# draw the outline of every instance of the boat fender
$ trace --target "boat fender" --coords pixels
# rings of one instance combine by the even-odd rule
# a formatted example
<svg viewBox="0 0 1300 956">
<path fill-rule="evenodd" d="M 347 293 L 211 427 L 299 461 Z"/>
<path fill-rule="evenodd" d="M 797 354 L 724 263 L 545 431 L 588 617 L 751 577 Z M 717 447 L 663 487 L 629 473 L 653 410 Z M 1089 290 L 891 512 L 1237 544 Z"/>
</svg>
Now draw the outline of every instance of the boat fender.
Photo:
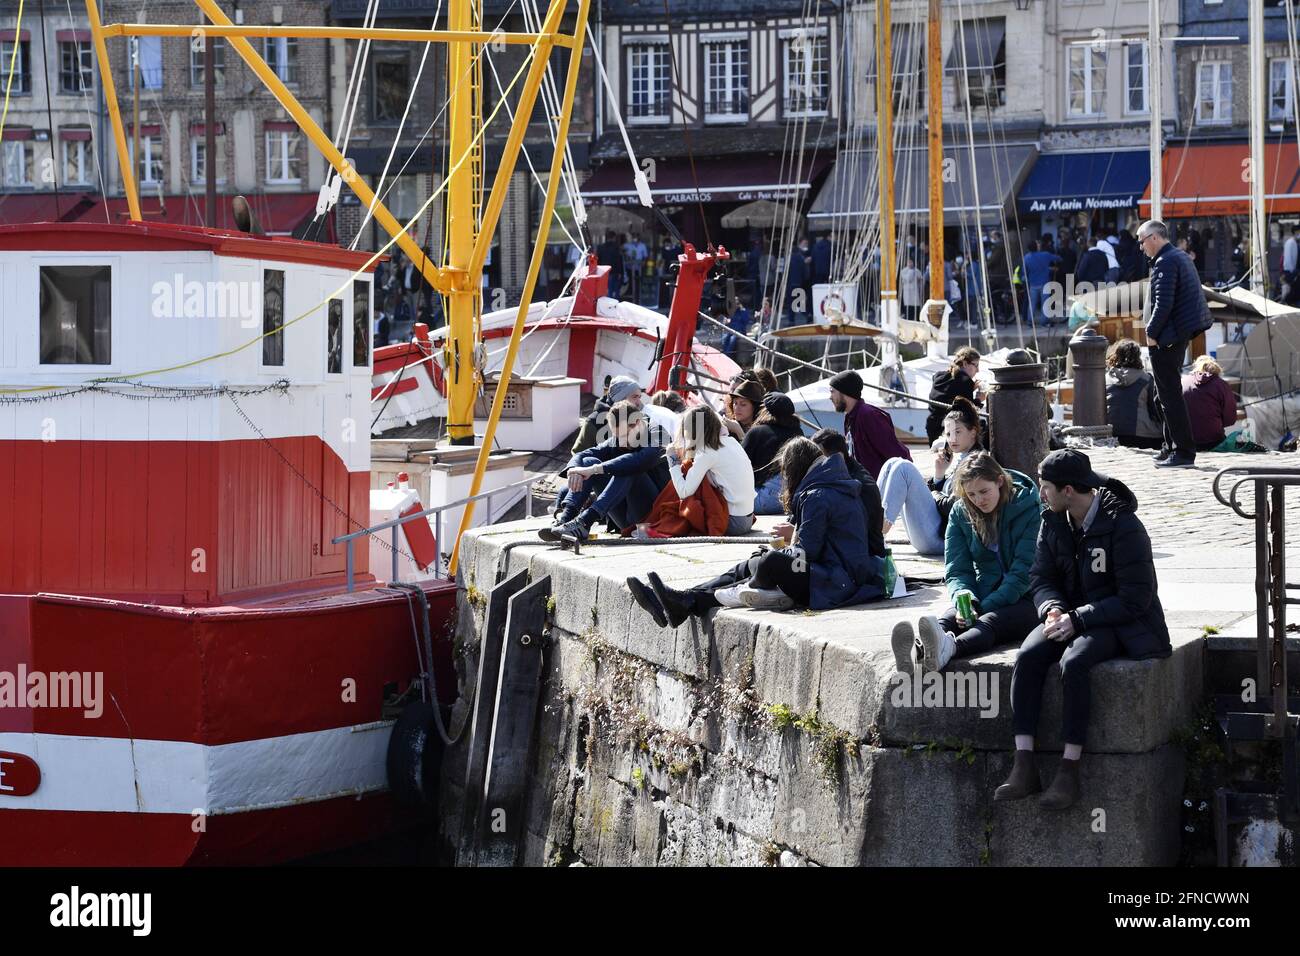
<svg viewBox="0 0 1300 956">
<path fill-rule="evenodd" d="M 390 791 L 400 804 L 410 807 L 432 808 L 436 807 L 441 765 L 444 747 L 436 728 L 433 706 L 424 701 L 416 700 L 405 706 L 394 725 L 387 750 L 387 777 Z"/>
</svg>

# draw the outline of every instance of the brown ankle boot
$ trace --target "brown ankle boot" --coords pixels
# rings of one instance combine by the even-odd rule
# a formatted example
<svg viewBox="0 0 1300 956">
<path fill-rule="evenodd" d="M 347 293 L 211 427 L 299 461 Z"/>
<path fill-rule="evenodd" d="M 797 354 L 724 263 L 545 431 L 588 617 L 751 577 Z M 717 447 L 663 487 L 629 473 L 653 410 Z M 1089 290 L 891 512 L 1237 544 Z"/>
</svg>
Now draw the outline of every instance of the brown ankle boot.
<svg viewBox="0 0 1300 956">
<path fill-rule="evenodd" d="M 1078 801 L 1080 793 L 1079 772 L 1079 760 L 1061 759 L 1055 778 L 1049 788 L 1039 799 L 1040 807 L 1051 810 L 1065 810 Z"/>
<path fill-rule="evenodd" d="M 995 790 L 994 801 L 1007 801 L 1021 799 L 1041 791 L 1041 781 L 1033 759 L 1033 751 L 1017 749 L 1014 754 L 1013 767 L 1006 781 Z"/>
</svg>

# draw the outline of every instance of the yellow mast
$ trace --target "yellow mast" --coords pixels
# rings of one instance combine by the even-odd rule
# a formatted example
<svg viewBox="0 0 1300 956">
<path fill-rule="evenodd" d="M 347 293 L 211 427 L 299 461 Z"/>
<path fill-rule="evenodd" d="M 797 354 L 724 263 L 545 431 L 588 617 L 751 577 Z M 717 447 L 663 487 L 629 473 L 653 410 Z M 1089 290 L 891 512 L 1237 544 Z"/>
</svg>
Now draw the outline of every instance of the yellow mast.
<svg viewBox="0 0 1300 956">
<path fill-rule="evenodd" d="M 940 0 L 929 0 L 927 30 L 928 130 L 930 247 L 930 299 L 941 301 L 947 298 L 944 286 L 943 193 L 942 82 Z"/>
<path fill-rule="evenodd" d="M 899 309 L 896 284 L 898 269 L 895 260 L 893 112 L 892 26 L 890 0 L 877 0 L 876 58 L 877 66 L 877 129 L 880 211 L 880 308 L 878 320 L 882 330 L 881 357 L 882 364 L 892 365 L 898 359 L 897 338 Z"/>
<path fill-rule="evenodd" d="M 475 242 L 475 194 L 473 150 L 480 121 L 477 111 L 479 71 L 474 68 L 475 47 L 466 41 L 449 44 L 448 57 L 449 120 L 448 125 L 451 172 L 447 188 L 448 268 L 467 279 Z M 481 299 L 481 283 L 459 282 L 449 293 L 448 392 L 447 432 L 452 444 L 473 444 L 473 411 L 477 388 L 474 365 L 475 319 Z M 481 32 L 481 24 L 472 0 L 451 0 L 448 10 L 448 28 L 454 32 Z"/>
</svg>

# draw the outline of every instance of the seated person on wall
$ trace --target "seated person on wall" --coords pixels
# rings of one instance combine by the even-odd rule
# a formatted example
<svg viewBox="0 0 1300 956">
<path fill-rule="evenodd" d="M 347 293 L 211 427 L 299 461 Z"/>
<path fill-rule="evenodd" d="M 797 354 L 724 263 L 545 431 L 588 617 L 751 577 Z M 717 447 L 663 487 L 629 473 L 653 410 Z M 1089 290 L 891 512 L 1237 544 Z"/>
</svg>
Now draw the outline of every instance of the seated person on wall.
<svg viewBox="0 0 1300 956">
<path fill-rule="evenodd" d="M 977 406 L 981 405 L 978 386 L 975 377 L 978 373 L 981 357 L 979 351 L 967 345 L 956 352 L 949 367 L 934 377 L 930 395 L 931 400 L 942 403 L 942 406 L 931 406 L 926 422 L 927 439 L 933 443 L 942 436 L 944 417 L 950 409 L 943 406 L 951 406 L 957 397 L 965 398 Z"/>
<path fill-rule="evenodd" d="M 589 450 L 575 454 L 561 474 L 569 479 L 567 488 L 559 497 L 553 525 L 538 532 L 543 541 L 557 542 L 567 537 L 584 542 L 596 521 L 607 520 L 616 530 L 631 527 L 647 513 L 669 479 L 664 450 L 670 439 L 650 421 L 644 411 L 626 400 L 615 404 L 605 416 L 609 436 Z"/>
<path fill-rule="evenodd" d="M 742 446 L 752 465 L 756 491 L 755 514 L 771 515 L 784 513 L 780 500 L 781 482 L 779 470 L 779 454 L 784 445 L 794 438 L 802 436 L 802 429 L 791 400 L 782 392 L 769 392 L 763 397 L 758 415 L 742 441 Z"/>
<path fill-rule="evenodd" d="M 708 405 L 698 405 L 686 412 L 682 420 L 680 435 L 667 449 L 669 479 L 680 499 L 685 500 L 695 494 L 702 481 L 708 480 L 721 492 L 728 504 L 729 518 L 726 535 L 744 535 L 750 531 L 754 523 L 754 505 L 755 493 L 750 462 L 739 442 L 724 432 L 718 415 Z M 683 472 L 682 464 L 692 462 L 689 471 Z"/>
<path fill-rule="evenodd" d="M 823 428 L 813 435 L 811 440 L 819 446 L 827 458 L 837 455 L 843 457 L 850 476 L 858 482 L 867 521 L 867 535 L 869 550 L 872 555 L 884 558 L 888 552 L 883 535 L 883 507 L 879 489 L 871 475 L 850 455 L 847 441 L 843 434 L 832 428 Z"/>
<path fill-rule="evenodd" d="M 945 584 L 954 606 L 940 617 L 925 616 L 920 619 L 918 639 L 910 622 L 901 621 L 893 628 L 892 643 L 898 670 L 911 675 L 914 651 L 923 671 L 940 671 L 950 660 L 981 654 L 1001 644 L 1020 641 L 1039 621 L 1028 591 L 1041 519 L 1041 501 L 1033 480 L 1022 473 L 1002 468 L 988 452 L 976 452 L 964 460 L 955 472 L 955 500 L 945 534 Z M 957 608 L 962 593 L 970 599 L 973 618 L 964 618 Z"/>
<path fill-rule="evenodd" d="M 1233 391 L 1223 379 L 1221 366 L 1210 356 L 1202 355 L 1195 360 L 1190 374 L 1183 376 L 1183 397 L 1191 422 L 1193 437 L 1199 451 L 1209 451 L 1224 441 L 1226 430 L 1237 423 L 1237 401 Z"/>
<path fill-rule="evenodd" d="M 648 584 L 633 576 L 626 580 L 635 602 L 661 626 L 678 627 L 692 615 L 702 616 L 715 607 L 750 607 L 782 610 L 797 606 L 820 610 L 885 598 L 885 561 L 869 552 L 858 483 L 851 478 L 840 456 L 823 457 L 816 444 L 802 437 L 787 443 L 780 458 L 784 495 L 793 526 L 794 543 L 783 549 L 761 549 L 719 577 L 684 590 L 667 587 L 654 571 L 646 575 Z"/>
<path fill-rule="evenodd" d="M 781 391 L 775 374 L 770 368 L 762 366 L 757 366 L 748 370 L 759 384 L 764 388 L 765 392 Z"/>
<path fill-rule="evenodd" d="M 1009 778 L 994 792 L 995 801 L 1021 799 L 1042 790 L 1033 755 L 1044 681 L 1052 664 L 1059 662 L 1063 694 L 1063 755 L 1054 781 L 1038 802 L 1046 809 L 1061 810 L 1073 805 L 1079 798 L 1079 766 L 1089 720 L 1091 667 L 1117 656 L 1140 659 L 1170 656 L 1171 643 L 1159 597 L 1148 532 L 1136 515 L 1137 499 L 1123 483 L 1094 472 L 1087 454 L 1066 448 L 1050 453 L 1040 465 L 1041 495 L 1045 508 L 1029 584 L 1040 624 L 1031 631 L 1018 652 L 1011 685 L 1015 758 Z"/>
<path fill-rule="evenodd" d="M 883 464 L 894 457 L 911 461 L 911 454 L 898 438 L 892 419 L 888 413 L 862 400 L 864 383 L 858 372 L 847 370 L 836 374 L 829 381 L 829 395 L 833 408 L 844 415 L 844 433 L 849 442 L 854 458 L 883 486 L 880 477 Z"/>
<path fill-rule="evenodd" d="M 642 393 L 639 384 L 629 376 L 617 376 L 608 382 L 605 394 L 598 399 L 591 413 L 582 420 L 578 434 L 571 449 L 571 454 L 576 455 L 591 448 L 601 441 L 601 432 L 605 425 L 608 412 L 613 405 L 622 401 L 630 402 L 635 408 L 641 408 L 643 403 Z"/>
<path fill-rule="evenodd" d="M 980 420 L 975 406 L 965 398 L 958 397 L 953 400 L 953 409 L 944 418 L 944 440 L 937 444 L 933 478 L 926 479 L 912 461 L 898 458 L 889 459 L 883 465 L 878 480 L 884 508 L 884 534 L 888 533 L 901 513 L 905 520 L 909 541 L 920 555 L 938 555 L 944 552 L 944 536 L 949 514 L 953 506 L 953 479 L 958 465 L 968 456 L 980 448 Z"/>
<path fill-rule="evenodd" d="M 1115 437 L 1121 446 L 1154 449 L 1161 447 L 1162 437 L 1161 412 L 1156 398 L 1153 377 L 1144 367 L 1140 347 L 1133 339 L 1120 339 L 1108 348 L 1106 359 L 1106 392 L 1107 418 Z"/>
<path fill-rule="evenodd" d="M 766 391 L 758 381 L 753 372 L 746 370 L 733 377 L 729 386 L 729 393 L 724 397 L 723 414 L 723 423 L 728 433 L 738 441 L 742 440 L 755 421 Z"/>
</svg>

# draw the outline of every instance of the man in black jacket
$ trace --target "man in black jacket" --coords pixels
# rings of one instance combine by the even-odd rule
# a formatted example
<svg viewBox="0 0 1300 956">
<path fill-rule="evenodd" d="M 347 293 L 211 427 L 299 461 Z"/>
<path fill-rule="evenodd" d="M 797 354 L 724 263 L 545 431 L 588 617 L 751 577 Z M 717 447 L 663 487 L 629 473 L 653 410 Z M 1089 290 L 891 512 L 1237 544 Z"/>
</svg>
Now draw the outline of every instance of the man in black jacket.
<svg viewBox="0 0 1300 956">
<path fill-rule="evenodd" d="M 1146 333 L 1154 345 L 1150 347 L 1150 358 L 1159 402 L 1163 411 L 1163 445 L 1155 460 L 1158 467 L 1191 467 L 1194 463 L 1197 449 L 1182 392 L 1181 370 L 1189 341 L 1211 326 L 1209 311 L 1196 269 L 1189 256 L 1169 243 L 1167 226 L 1159 221 L 1152 220 L 1143 223 L 1138 232 L 1138 244 L 1152 262 L 1148 298 Z"/>
<path fill-rule="evenodd" d="M 1051 665 L 1059 661 L 1063 693 L 1063 756 L 1054 782 L 1038 801 L 1046 809 L 1062 810 L 1076 803 L 1079 795 L 1078 770 L 1089 717 L 1091 667 L 1120 655 L 1138 659 L 1170 656 L 1170 639 L 1159 598 L 1149 536 L 1135 513 L 1138 501 L 1125 484 L 1094 472 L 1086 454 L 1066 448 L 1047 455 L 1040 467 L 1042 500 L 1045 506 L 1029 587 L 1042 623 L 1029 634 L 1018 653 L 1010 687 L 1016 753 L 1010 777 L 994 794 L 995 801 L 1021 799 L 1042 789 L 1032 755 L 1044 684 Z"/>
</svg>

